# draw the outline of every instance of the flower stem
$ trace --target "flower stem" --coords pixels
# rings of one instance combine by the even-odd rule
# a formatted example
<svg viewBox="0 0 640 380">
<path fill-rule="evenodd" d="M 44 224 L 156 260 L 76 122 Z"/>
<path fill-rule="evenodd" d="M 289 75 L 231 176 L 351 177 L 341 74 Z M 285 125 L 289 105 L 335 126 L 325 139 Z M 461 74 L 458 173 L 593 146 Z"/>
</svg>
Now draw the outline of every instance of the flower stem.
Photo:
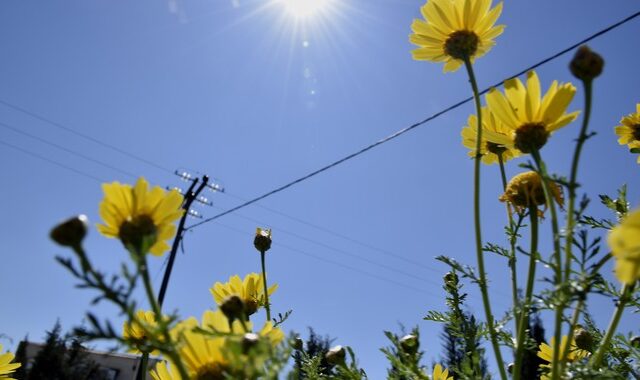
<svg viewBox="0 0 640 380">
<path fill-rule="evenodd" d="M 531 153 L 533 157 L 540 176 L 542 177 L 542 182 L 545 199 L 550 211 L 551 219 L 553 242 L 553 256 L 555 259 L 555 285 L 558 290 L 562 282 L 562 260 L 560 254 L 560 235 L 558 225 L 558 219 L 553 196 L 548 181 L 549 177 L 545 164 L 540 155 L 538 150 L 534 149 Z M 553 380 L 559 379 L 559 365 L 560 345 L 562 338 L 562 322 L 563 312 L 562 308 L 556 306 L 556 311 L 554 331 L 554 341 L 551 378 Z"/>
<path fill-rule="evenodd" d="M 609 347 L 612 338 L 617 328 L 626 304 L 629 300 L 634 288 L 634 284 L 624 284 L 621 291 L 621 295 L 618 301 L 607 331 L 598 350 L 591 360 L 590 363 L 593 368 L 597 369 L 600 365 L 603 358 Z"/>
<path fill-rule="evenodd" d="M 529 311 L 532 298 L 535 279 L 538 244 L 538 208 L 534 205 L 529 206 L 529 213 L 531 225 L 531 242 L 529 266 L 528 270 L 525 297 L 522 303 L 520 318 L 518 324 L 517 340 L 515 365 L 513 375 L 514 380 L 520 379 L 525 346 L 525 334 L 527 330 Z"/>
<path fill-rule="evenodd" d="M 586 301 L 586 298 L 592 287 L 593 281 L 584 283 L 584 296 L 580 298 L 574 310 L 570 323 L 567 341 L 572 343 L 575 331 L 575 327 L 579 320 L 580 315 Z M 600 268 L 607 262 L 612 258 L 611 253 L 608 253 L 598 262 L 592 267 L 590 277 L 591 279 L 594 274 L 599 273 Z M 561 357 L 563 364 L 566 359 L 570 351 L 570 345 L 566 345 Z M 565 368 L 563 366 L 562 370 Z"/>
<path fill-rule="evenodd" d="M 480 98 L 476 79 L 470 59 L 468 57 L 463 60 L 468 73 L 473 93 L 475 104 L 478 122 L 476 141 L 476 151 L 474 163 L 474 213 L 475 241 L 479 275 L 480 277 L 478 282 L 482 296 L 483 305 L 491 342 L 500 374 L 502 380 L 507 380 L 507 376 L 495 329 L 493 316 L 490 305 L 483 253 L 481 231 L 480 206 L 480 176 L 482 129 L 482 120 Z"/>
<path fill-rule="evenodd" d="M 157 322 L 162 320 L 162 314 L 161 307 L 155 296 L 148 271 L 146 258 L 146 254 L 141 254 L 139 261 L 139 270 L 141 275 L 148 300 L 156 317 Z M 170 335 L 166 324 L 160 323 L 162 327 L 162 333 L 166 342 L 168 342 L 172 352 L 167 353 L 167 355 L 171 360 L 172 364 L 176 366 L 180 374 L 181 378 L 185 379 L 189 377 L 179 356 L 175 351 L 175 346 Z M 143 358 L 141 365 L 141 370 L 139 373 L 147 374 L 146 363 Z"/>
<path fill-rule="evenodd" d="M 510 255 L 508 263 L 509 263 L 511 277 L 512 297 L 513 307 L 515 311 L 518 306 L 517 270 L 516 246 L 517 240 L 514 229 L 515 229 L 510 202 L 506 202 L 507 213 L 509 226 L 513 235 L 509 235 L 510 247 Z M 502 154 L 497 154 L 498 158 L 503 188 L 503 191 L 506 191 L 507 181 Z M 518 319 L 514 318 L 516 332 L 518 330 Z"/>
<path fill-rule="evenodd" d="M 270 305 L 268 291 L 267 280 L 265 266 L 265 255 L 266 251 L 261 251 L 261 263 L 262 271 L 263 283 L 265 299 L 265 306 L 267 317 L 267 321 L 271 321 Z"/>
<path fill-rule="evenodd" d="M 592 96 L 592 80 L 583 81 L 585 89 L 585 112 L 582 125 L 574 153 L 571 169 L 570 179 L 568 184 L 569 198 L 567 216 L 565 252 L 564 281 L 569 281 L 571 268 L 573 233 L 575 225 L 575 218 L 574 214 L 577 183 L 577 175 L 578 165 L 583 144 L 587 139 L 587 129 L 589 122 L 591 110 Z"/>
</svg>

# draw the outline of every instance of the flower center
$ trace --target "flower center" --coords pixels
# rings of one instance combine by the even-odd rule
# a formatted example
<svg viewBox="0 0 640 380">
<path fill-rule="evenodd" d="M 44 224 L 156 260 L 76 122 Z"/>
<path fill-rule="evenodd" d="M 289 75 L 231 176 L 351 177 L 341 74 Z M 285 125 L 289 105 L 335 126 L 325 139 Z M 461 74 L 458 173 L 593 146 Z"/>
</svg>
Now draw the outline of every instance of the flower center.
<svg viewBox="0 0 640 380">
<path fill-rule="evenodd" d="M 196 375 L 195 380 L 223 380 L 227 378 L 224 374 L 224 370 L 225 370 L 224 366 L 219 363 L 207 363 L 198 369 Z"/>
<path fill-rule="evenodd" d="M 126 221 L 120 226 L 119 233 L 119 238 L 125 246 L 131 246 L 139 252 L 146 249 L 147 250 L 156 241 L 157 233 L 157 228 L 150 216 L 146 215 L 138 215 L 130 220 Z"/>
<path fill-rule="evenodd" d="M 539 150 L 546 143 L 550 133 L 546 129 L 544 123 L 528 123 L 519 127 L 516 131 L 514 144 L 517 149 L 524 153 L 530 153 L 535 150 Z"/>
<path fill-rule="evenodd" d="M 444 44 L 444 52 L 451 57 L 456 59 L 463 60 L 472 57 L 477 50 L 479 39 L 477 35 L 473 31 L 459 30 L 450 34 Z"/>
<path fill-rule="evenodd" d="M 503 146 L 502 145 L 491 142 L 487 141 L 489 142 L 486 142 L 486 150 L 490 152 L 499 156 L 501 156 L 507 149 Z"/>
<path fill-rule="evenodd" d="M 632 134 L 634 139 L 635 140 L 640 141 L 640 124 L 635 124 L 632 128 L 633 132 Z"/>
</svg>

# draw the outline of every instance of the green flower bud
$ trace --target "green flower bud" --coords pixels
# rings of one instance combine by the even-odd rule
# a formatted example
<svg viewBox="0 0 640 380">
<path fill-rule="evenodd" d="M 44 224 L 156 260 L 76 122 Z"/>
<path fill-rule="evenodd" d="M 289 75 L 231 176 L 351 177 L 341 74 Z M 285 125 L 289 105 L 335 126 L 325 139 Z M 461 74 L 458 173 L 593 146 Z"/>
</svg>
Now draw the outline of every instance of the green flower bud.
<svg viewBox="0 0 640 380">
<path fill-rule="evenodd" d="M 247 333 L 243 335 L 242 345 L 243 353 L 247 353 L 250 349 L 254 347 L 259 343 L 260 339 L 259 335 L 258 335 L 254 333 Z"/>
<path fill-rule="evenodd" d="M 69 219 L 59 224 L 51 230 L 50 235 L 51 239 L 61 246 L 72 247 L 79 247 L 87 233 L 88 229 L 88 218 L 84 215 L 79 215 Z"/>
<path fill-rule="evenodd" d="M 325 358 L 330 365 L 332 366 L 345 364 L 346 354 L 346 350 L 341 345 L 337 345 L 329 350 L 325 355 Z"/>
<path fill-rule="evenodd" d="M 270 249 L 272 241 L 271 236 L 271 229 L 264 229 L 257 227 L 256 234 L 254 240 L 254 245 L 256 249 L 262 253 L 267 251 Z"/>
<path fill-rule="evenodd" d="M 575 55 L 570 64 L 570 70 L 575 77 L 584 81 L 589 81 L 599 76 L 603 70 L 604 62 L 603 58 L 598 54 L 594 52 L 587 46 L 583 45 L 577 50 Z"/>
<path fill-rule="evenodd" d="M 292 342 L 292 348 L 297 351 L 302 351 L 304 346 L 304 340 L 299 337 L 295 337 Z"/>
<path fill-rule="evenodd" d="M 577 348 L 591 352 L 594 344 L 593 337 L 590 332 L 581 327 L 577 327 L 574 332 L 575 336 L 575 343 Z"/>
<path fill-rule="evenodd" d="M 409 354 L 415 354 L 417 351 L 419 347 L 419 343 L 418 339 L 415 335 L 411 334 L 408 334 L 401 338 L 399 342 L 402 349 L 404 351 Z"/>
</svg>

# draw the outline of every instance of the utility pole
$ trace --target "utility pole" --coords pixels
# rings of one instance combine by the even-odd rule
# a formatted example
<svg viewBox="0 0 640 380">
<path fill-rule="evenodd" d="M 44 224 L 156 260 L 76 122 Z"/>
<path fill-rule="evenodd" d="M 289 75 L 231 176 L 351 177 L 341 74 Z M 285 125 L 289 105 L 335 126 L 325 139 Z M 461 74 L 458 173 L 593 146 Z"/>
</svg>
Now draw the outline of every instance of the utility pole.
<svg viewBox="0 0 640 380">
<path fill-rule="evenodd" d="M 192 204 L 194 200 L 198 197 L 201 191 L 207 186 L 209 179 L 207 175 L 202 175 L 202 181 L 195 191 L 194 190 L 199 181 L 199 178 L 195 178 L 191 184 L 187 192 L 185 193 L 182 208 L 185 211 L 180 220 L 170 253 L 166 270 L 162 282 L 158 298 L 158 303 L 161 308 L 164 301 L 165 296 L 178 248 L 184 232 L 184 226 Z M 160 318 L 160 315 L 155 317 Z"/>
<path fill-rule="evenodd" d="M 193 202 L 196 201 L 210 206 L 211 202 L 206 198 L 199 195 L 207 187 L 214 191 L 224 192 L 224 188 L 220 185 L 215 183 L 209 183 L 209 177 L 203 174 L 201 178 L 197 177 L 193 178 L 192 175 L 186 172 L 176 170 L 175 174 L 187 181 L 192 181 L 186 193 L 177 188 L 175 189 L 185 196 L 181 208 L 185 211 L 180 220 L 175 237 L 173 241 L 166 268 L 161 285 L 158 297 L 158 303 L 161 308 L 164 301 L 178 248 L 183 237 L 186 220 L 188 216 L 201 217 L 199 213 L 191 209 Z M 138 380 L 145 380 L 146 375 L 142 370 L 142 365 L 139 366 L 136 378 Z M 148 361 L 149 353 L 142 353 L 141 363 Z M 163 316 L 156 316 L 157 319 Z"/>
</svg>

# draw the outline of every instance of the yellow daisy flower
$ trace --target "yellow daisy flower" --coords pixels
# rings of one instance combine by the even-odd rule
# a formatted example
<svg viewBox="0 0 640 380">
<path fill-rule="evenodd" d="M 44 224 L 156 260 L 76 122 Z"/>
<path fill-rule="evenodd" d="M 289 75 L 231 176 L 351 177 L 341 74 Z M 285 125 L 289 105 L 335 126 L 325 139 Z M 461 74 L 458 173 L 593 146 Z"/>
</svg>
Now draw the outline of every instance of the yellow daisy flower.
<svg viewBox="0 0 640 380">
<path fill-rule="evenodd" d="M 103 184 L 104 198 L 100 205 L 100 214 L 104 223 L 97 226 L 98 230 L 107 237 L 118 238 L 127 246 L 132 245 L 136 250 L 150 243 L 145 239 L 152 239 L 149 250 L 151 254 L 159 256 L 170 248 L 166 241 L 172 238 L 176 232 L 176 228 L 173 222 L 181 217 L 184 212 L 181 208 L 183 197 L 175 190 L 168 192 L 159 187 L 154 187 L 149 190 L 149 184 L 142 176 L 133 187 L 127 184 L 122 184 L 118 182 Z"/>
<path fill-rule="evenodd" d="M 621 145 L 628 145 L 629 149 L 640 149 L 640 102 L 636 106 L 636 113 L 630 114 L 624 117 L 620 121 L 621 125 L 615 127 L 615 133 L 619 136 L 618 143 Z M 640 156 L 639 154 L 637 162 L 640 163 Z"/>
<path fill-rule="evenodd" d="M 612 251 L 612 255 L 616 258 L 615 270 L 615 274 L 619 281 L 628 284 L 633 284 L 640 279 L 640 208 L 628 214 L 619 225 L 615 227 L 609 232 L 608 239 L 608 243 Z"/>
<path fill-rule="evenodd" d="M 130 352 L 135 353 L 141 352 L 141 347 L 143 350 L 147 338 L 145 330 L 150 331 L 148 330 L 154 331 L 158 326 L 155 314 L 153 311 L 138 310 L 136 313 L 137 320 L 142 323 L 143 327 L 140 323 L 136 322 L 132 323 L 128 321 L 123 323 L 123 338 L 136 341 L 137 346 L 131 349 Z M 159 351 L 155 350 L 149 353 L 153 355 L 158 355 Z"/>
<path fill-rule="evenodd" d="M 443 369 L 443 368 L 440 364 L 436 364 L 433 371 L 432 376 L 432 380 L 453 380 L 454 378 L 453 376 L 449 376 L 449 372 L 448 369 Z"/>
<path fill-rule="evenodd" d="M 537 356 L 542 359 L 548 362 L 550 364 L 543 365 L 541 366 L 545 368 L 550 368 L 550 365 L 553 362 L 555 337 L 551 337 L 551 344 L 541 343 L 539 346 L 539 350 Z M 567 362 L 571 362 L 585 358 L 591 354 L 588 351 L 580 349 L 575 345 L 575 340 L 573 340 L 569 351 L 566 358 Z M 560 353 L 563 353 L 567 344 L 568 337 L 566 335 L 562 337 L 560 348 Z M 541 380 L 550 380 L 551 377 L 545 374 L 541 375 Z"/>
<path fill-rule="evenodd" d="M 469 58 L 471 62 L 487 53 L 495 43 L 493 39 L 502 34 L 505 25 L 494 25 L 502 11 L 502 3 L 491 9 L 492 0 L 429 0 L 420 8 L 424 19 L 415 19 L 411 26 L 413 32 L 410 36 L 410 42 L 420 47 L 412 51 L 412 55 L 415 60 L 423 60 L 437 62 L 445 62 L 443 72 L 456 71 L 464 62 L 464 58 Z"/>
<path fill-rule="evenodd" d="M 499 163 L 498 154 L 502 155 L 502 161 L 505 162 L 521 155 L 521 152 L 514 147 L 512 143 L 508 145 L 503 145 L 488 141 L 483 137 L 480 147 L 480 153 L 482 156 L 482 162 L 486 164 Z M 471 158 L 475 157 L 477 137 L 477 115 L 470 115 L 468 119 L 467 125 L 463 128 L 461 133 L 463 146 L 471 150 L 467 153 Z M 510 136 L 511 130 L 505 127 L 502 122 L 489 112 L 487 108 L 483 106 L 482 110 L 483 120 L 483 136 L 486 136 L 486 130 L 496 134 L 500 134 L 506 137 Z"/>
<path fill-rule="evenodd" d="M 530 153 L 534 150 L 539 150 L 546 142 L 551 133 L 575 120 L 580 112 L 565 113 L 577 89 L 570 83 L 560 83 L 554 81 L 542 99 L 539 79 L 535 71 L 529 71 L 527 75 L 526 87 L 518 78 L 504 81 L 505 92 L 504 96 L 498 89 L 493 89 L 485 96 L 490 112 L 496 116 L 510 132 L 508 136 L 487 131 L 486 136 L 487 140 L 505 146 L 512 145 L 524 153 Z"/>
<path fill-rule="evenodd" d="M 244 302 L 245 306 L 245 310 L 248 316 L 254 314 L 260 306 L 263 306 L 265 302 L 263 280 L 262 274 L 254 273 L 249 273 L 243 280 L 237 275 L 230 277 L 227 283 L 216 282 L 210 290 L 214 298 L 217 305 L 221 305 L 226 298 L 233 295 L 240 297 Z M 273 284 L 268 290 L 268 295 L 272 295 L 278 288 L 278 284 Z"/>
<path fill-rule="evenodd" d="M 226 372 L 230 370 L 232 364 L 227 356 L 225 346 L 229 339 L 240 338 L 246 333 L 240 321 L 235 321 L 230 327 L 227 319 L 221 311 L 213 311 L 209 310 L 204 313 L 200 324 L 192 317 L 178 324 L 172 331 L 172 335 L 181 340 L 179 354 L 190 377 L 197 379 L 225 379 Z M 160 362 L 151 373 L 154 380 L 176 380 L 180 378 L 175 365 L 168 366 Z M 258 335 L 262 338 L 266 339 L 274 346 L 280 343 L 284 338 L 284 334 L 279 328 L 274 328 L 272 322 L 267 322 Z M 198 326 L 204 330 L 217 332 L 225 335 L 217 336 L 212 336 L 193 331 Z M 252 328 L 251 322 L 244 322 L 249 332 Z"/>
<path fill-rule="evenodd" d="M 2 344 L 0 344 L 0 379 L 5 379 L 9 380 L 14 378 L 6 376 L 14 372 L 17 368 L 21 367 L 21 363 L 10 363 L 14 358 L 14 354 L 7 352 L 3 354 L 2 352 L 3 348 Z"/>
</svg>

